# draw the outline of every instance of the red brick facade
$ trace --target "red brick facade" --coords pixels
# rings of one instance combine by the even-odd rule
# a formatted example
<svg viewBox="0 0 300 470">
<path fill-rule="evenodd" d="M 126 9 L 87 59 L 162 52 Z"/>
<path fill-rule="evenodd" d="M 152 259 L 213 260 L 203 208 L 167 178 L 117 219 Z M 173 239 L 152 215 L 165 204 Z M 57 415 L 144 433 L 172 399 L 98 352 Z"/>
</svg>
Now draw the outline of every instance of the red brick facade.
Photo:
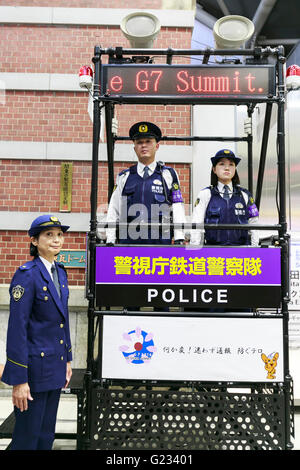
<svg viewBox="0 0 300 470">
<path fill-rule="evenodd" d="M 0 275 L 1 283 L 10 283 L 13 274 L 20 265 L 31 258 L 29 255 L 29 239 L 26 231 L 5 231 L 1 231 L 1 258 Z M 85 250 L 85 237 L 82 233 L 70 232 L 66 234 L 64 248 L 68 249 Z M 70 285 L 84 285 L 84 276 L 83 269 L 77 268 L 70 268 L 68 271 L 68 279 Z"/>
<path fill-rule="evenodd" d="M 92 142 L 92 135 L 93 131 L 91 122 L 87 112 L 88 98 L 86 93 L 76 92 L 21 91 L 7 91 L 5 97 L 6 105 L 2 106 L 0 118 L 1 140 L 6 141 L 59 142 L 78 142 L 82 143 Z M 150 106 L 140 105 L 134 106 L 134 111 L 132 105 L 116 106 L 116 114 L 118 121 L 118 135 L 127 137 L 129 127 L 135 122 L 145 119 L 159 123 L 164 135 L 175 136 L 182 136 L 189 135 L 190 129 L 190 106 L 172 105 L 167 106 L 159 105 Z"/>
<path fill-rule="evenodd" d="M 119 4 L 118 0 L 64 0 L 63 5 L 61 0 L 0 0 L 0 5 L 11 6 L 18 6 L 27 7 L 31 6 L 40 7 L 54 7 L 75 8 L 123 8 L 136 9 L 137 5 L 139 9 L 160 9 L 162 6 L 162 0 L 139 0 L 138 5 L 136 0 L 123 0 Z"/>
<path fill-rule="evenodd" d="M 122 34 L 119 27 L 99 26 L 5 24 L 0 24 L 0 72 L 77 74 L 81 66 L 91 63 L 95 44 L 103 47 L 128 46 L 128 42 Z M 52 91 L 7 90 L 5 94 L 5 103 L 0 105 L 0 117 L 1 141 L 92 143 L 92 125 L 87 112 L 88 96 L 85 92 Z M 0 159 L 0 211 L 48 213 L 59 211 L 60 160 L 44 160 L 30 159 Z M 186 136 L 190 134 L 190 106 L 139 106 L 117 106 L 116 113 L 119 123 L 118 135 L 127 136 L 129 128 L 134 122 L 145 119 L 156 122 L 162 129 L 164 135 Z M 0 224 L 0 283 L 9 283 L 16 268 L 29 258 L 29 242 L 26 231 L 8 231 Z M 90 196 L 91 162 L 83 161 L 73 161 L 72 213 L 90 213 Z M 192 30 L 187 28 L 162 28 L 154 47 L 190 48 Z M 135 8 L 137 1 L 131 0 L 122 2 L 97 0 L 68 0 L 62 4 L 64 8 Z M 31 0 L 7 1 L 0 0 L 0 6 L 16 6 L 61 7 L 59 0 Z M 173 164 L 180 177 L 185 202 L 189 204 L 190 182 L 190 169 L 188 164 Z M 107 202 L 108 173 L 106 164 L 101 161 L 99 175 L 99 205 Z M 66 237 L 65 249 L 85 249 L 85 233 L 69 232 Z M 68 269 L 70 285 L 84 285 L 83 269 Z M 139 2 L 139 8 L 152 9 L 161 8 L 161 0 L 145 0 Z M 115 174 L 128 166 L 127 162 L 115 164 Z"/>
<path fill-rule="evenodd" d="M 97 44 L 103 48 L 120 46 L 121 47 L 131 47 L 118 26 L 112 26 L 52 25 L 25 25 L 16 24 L 12 25 L 0 25 L 0 72 L 37 73 L 68 73 L 77 74 L 81 65 L 90 64 L 94 53 L 94 48 Z M 169 28 L 161 28 L 158 38 L 153 43 L 153 48 L 168 48 L 171 44 L 174 49 L 181 49 L 190 48 L 191 32 L 188 28 Z M 165 57 L 155 59 L 155 63 L 166 62 Z M 175 62 L 186 61 L 183 57 Z M 106 62 L 106 56 L 101 59 Z"/>
<path fill-rule="evenodd" d="M 18 160 L 1 160 L 0 165 L 0 187 L 4 189 L 0 199 L 0 211 L 14 211 L 50 213 L 59 211 L 59 195 L 60 161 Z M 1 232 L 0 277 L 2 283 L 9 283 L 12 275 L 18 266 L 29 258 L 29 240 L 26 232 L 13 232 L 5 230 Z M 73 162 L 72 213 L 78 213 L 79 218 L 81 213 L 88 213 L 90 209 L 91 164 L 87 162 Z M 107 166 L 103 163 L 99 163 L 99 178 L 98 205 L 105 205 L 107 201 L 107 187 L 108 175 Z M 189 201 L 189 188 L 190 174 L 189 165 L 183 164 L 174 164 L 173 166 L 180 176 L 184 200 Z M 66 235 L 64 249 L 85 250 L 85 234 L 70 232 Z M 75 269 L 71 268 L 69 277 L 70 283 L 74 285 L 84 285 L 84 280 L 82 269 Z M 115 165 L 115 175 L 127 167 L 129 163 L 120 163 Z M 60 218 L 63 222 L 63 213 Z"/>
</svg>

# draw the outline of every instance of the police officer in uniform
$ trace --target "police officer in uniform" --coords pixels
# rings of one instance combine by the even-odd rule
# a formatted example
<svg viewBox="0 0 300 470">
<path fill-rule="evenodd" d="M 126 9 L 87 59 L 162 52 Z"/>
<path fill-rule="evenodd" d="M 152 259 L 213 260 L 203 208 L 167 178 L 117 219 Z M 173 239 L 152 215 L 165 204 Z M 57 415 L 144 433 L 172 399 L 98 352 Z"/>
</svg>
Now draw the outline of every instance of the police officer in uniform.
<svg viewBox="0 0 300 470">
<path fill-rule="evenodd" d="M 68 312 L 68 286 L 67 275 L 63 265 L 55 261 L 55 257 L 63 246 L 64 234 L 70 228 L 62 224 L 56 217 L 49 215 L 41 215 L 33 221 L 28 232 L 31 240 L 30 253 L 35 258 L 20 266 L 14 275 L 10 287 L 10 312 L 7 335 L 7 358 L 2 378 L 2 382 L 13 386 L 12 397 L 16 419 L 11 446 L 11 450 L 50 450 L 54 440 L 56 417 L 61 389 L 68 385 L 72 372 L 70 362 L 72 358 Z"/>
<path fill-rule="evenodd" d="M 160 128 L 151 122 L 142 121 L 135 124 L 129 129 L 129 135 L 134 143 L 134 149 L 138 159 L 138 163 L 119 173 L 109 205 L 107 217 L 107 222 L 120 222 L 128 225 L 128 229 L 120 226 L 118 237 L 115 228 L 108 228 L 106 232 L 108 245 L 115 244 L 117 237 L 120 244 L 168 244 L 172 242 L 173 234 L 170 229 L 160 229 L 154 225 L 161 222 L 166 226 L 173 216 L 173 223 L 185 223 L 184 205 L 177 174 L 175 170 L 156 160 L 156 154 L 162 134 Z M 174 238 L 176 245 L 184 242 L 184 230 L 174 229 Z M 153 223 L 152 227 L 140 227 L 140 223 Z"/>
<path fill-rule="evenodd" d="M 211 186 L 203 189 L 198 193 L 192 217 L 192 223 L 205 224 L 257 224 L 259 213 L 252 196 L 248 190 L 240 186 L 240 181 L 236 168 L 240 160 L 230 149 L 222 149 L 217 152 L 215 156 L 211 158 L 212 165 L 211 176 Z M 224 230 L 210 229 L 206 230 L 200 229 L 191 231 L 191 244 L 196 245 L 200 245 L 204 243 L 208 245 L 247 245 L 258 246 L 258 241 L 257 231 L 251 231 L 251 237 L 247 230 L 240 230 L 236 229 Z"/>
</svg>

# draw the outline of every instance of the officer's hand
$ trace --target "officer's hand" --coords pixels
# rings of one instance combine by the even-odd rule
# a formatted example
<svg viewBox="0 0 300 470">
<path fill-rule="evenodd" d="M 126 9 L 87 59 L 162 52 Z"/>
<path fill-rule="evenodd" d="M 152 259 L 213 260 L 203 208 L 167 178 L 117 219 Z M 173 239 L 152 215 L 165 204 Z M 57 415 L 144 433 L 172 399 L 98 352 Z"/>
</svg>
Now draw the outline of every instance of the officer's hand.
<svg viewBox="0 0 300 470">
<path fill-rule="evenodd" d="M 71 379 L 72 373 L 71 363 L 69 362 L 67 363 L 66 376 L 66 382 L 64 388 L 67 388 Z"/>
<path fill-rule="evenodd" d="M 111 247 L 115 246 L 114 245 L 114 243 L 106 243 L 106 246 Z"/>
<path fill-rule="evenodd" d="M 176 245 L 183 245 L 184 244 L 184 240 L 182 239 L 177 239 L 179 240 L 175 240 L 174 243 Z"/>
<path fill-rule="evenodd" d="M 12 399 L 13 405 L 17 407 L 22 412 L 27 410 L 28 408 L 28 400 L 32 401 L 33 399 L 31 395 L 30 390 L 28 383 L 22 383 L 24 384 L 20 384 L 13 386 Z"/>
</svg>

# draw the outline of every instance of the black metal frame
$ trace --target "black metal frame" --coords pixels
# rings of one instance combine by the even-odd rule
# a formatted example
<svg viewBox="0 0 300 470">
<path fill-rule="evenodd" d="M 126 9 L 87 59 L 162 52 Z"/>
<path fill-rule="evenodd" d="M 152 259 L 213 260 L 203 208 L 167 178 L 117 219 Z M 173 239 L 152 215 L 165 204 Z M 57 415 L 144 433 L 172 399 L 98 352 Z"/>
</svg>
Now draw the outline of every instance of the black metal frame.
<svg viewBox="0 0 300 470">
<path fill-rule="evenodd" d="M 281 247 L 282 297 L 281 310 L 275 314 L 283 318 L 284 370 L 284 382 L 279 384 L 249 384 L 253 393 L 248 401 L 256 402 L 257 394 L 266 389 L 265 403 L 270 403 L 270 396 L 280 396 L 280 402 L 285 409 L 275 427 L 281 426 L 283 430 L 279 444 L 269 443 L 260 447 L 292 449 L 291 436 L 293 432 L 293 403 L 292 380 L 289 370 L 288 329 L 289 276 L 289 238 L 287 231 L 285 194 L 286 194 L 285 164 L 284 107 L 285 98 L 284 79 L 284 50 L 282 45 L 275 49 L 263 48 L 239 50 L 186 50 L 160 49 L 150 50 L 113 48 L 105 49 L 95 46 L 93 61 L 95 70 L 93 97 L 94 106 L 93 121 L 93 139 L 91 196 L 91 211 L 90 230 L 88 234 L 88 256 L 87 283 L 88 315 L 87 367 L 85 377 L 86 397 L 85 420 L 86 424 L 85 447 L 89 448 L 117 448 L 121 434 L 110 432 L 113 437 L 105 436 L 105 426 L 109 426 L 109 407 L 115 408 L 115 401 L 109 393 L 109 386 L 116 383 L 102 380 L 100 373 L 102 320 L 106 312 L 95 308 L 95 256 L 97 241 L 97 224 L 98 166 L 101 107 L 105 109 L 108 165 L 108 201 L 114 187 L 114 145 L 116 140 L 129 140 L 128 137 L 113 136 L 111 126 L 111 120 L 114 115 L 114 104 L 129 102 L 133 104 L 151 102 L 140 97 L 127 100 L 123 97 L 111 99 L 109 95 L 101 95 L 100 84 L 102 58 L 105 54 L 112 63 L 126 63 L 141 60 L 149 60 L 149 56 L 166 56 L 167 63 L 171 65 L 173 56 L 203 56 L 203 64 L 207 63 L 210 56 L 248 56 L 249 63 L 260 64 L 270 59 L 276 64 L 277 94 L 261 100 L 256 99 L 243 102 L 248 108 L 248 116 L 252 115 L 256 103 L 263 102 L 267 103 L 256 191 L 256 204 L 260 206 L 272 106 L 276 103 L 278 110 L 277 130 L 279 197 L 279 223 L 275 225 L 257 225 L 256 230 L 270 230 L 278 232 L 275 243 Z M 246 141 L 248 148 L 248 188 L 253 194 L 253 165 L 252 134 L 245 137 L 200 137 L 196 136 L 180 137 L 163 137 L 163 140 L 208 141 Z M 190 384 L 183 385 L 191 387 L 191 392 L 197 401 L 201 395 L 201 400 L 212 400 L 215 404 L 216 395 L 226 401 L 229 396 L 226 391 L 230 383 Z M 217 98 L 211 97 L 200 101 L 190 97 L 185 101 L 165 97 L 160 101 L 166 104 L 195 104 L 217 104 L 221 103 Z M 151 384 L 144 382 L 134 384 L 131 397 L 134 403 L 135 390 L 145 386 L 155 402 L 155 393 Z M 101 400 L 106 397 L 106 407 L 100 417 L 95 416 L 95 402 Z M 200 444 L 192 438 L 192 446 L 199 448 L 222 448 L 218 444 L 210 446 L 209 442 L 204 439 Z M 180 395 L 180 383 L 162 383 L 168 387 Z M 97 330 L 99 335 L 98 357 L 94 361 L 94 347 Z M 220 229 L 236 228 L 236 225 L 219 225 Z M 239 99 L 228 100 L 226 104 L 239 104 Z M 121 396 L 125 385 L 119 382 Z M 235 387 L 244 387 L 246 384 L 234 383 Z M 251 448 L 260 448 L 259 440 Z M 239 229 L 249 230 L 249 226 L 239 226 Z M 142 399 L 145 417 L 147 406 Z M 268 416 L 272 416 L 272 406 L 267 412 Z M 136 444 L 141 434 L 135 434 Z M 169 444 L 161 444 L 163 448 L 170 448 Z M 142 312 L 129 312 L 134 316 Z M 129 397 L 127 407 L 132 405 Z M 246 409 L 241 409 L 242 414 L 247 413 Z M 248 435 L 254 434 L 248 429 Z M 174 444 L 176 450 L 179 444 Z M 96 443 L 94 437 L 97 433 Z"/>
</svg>

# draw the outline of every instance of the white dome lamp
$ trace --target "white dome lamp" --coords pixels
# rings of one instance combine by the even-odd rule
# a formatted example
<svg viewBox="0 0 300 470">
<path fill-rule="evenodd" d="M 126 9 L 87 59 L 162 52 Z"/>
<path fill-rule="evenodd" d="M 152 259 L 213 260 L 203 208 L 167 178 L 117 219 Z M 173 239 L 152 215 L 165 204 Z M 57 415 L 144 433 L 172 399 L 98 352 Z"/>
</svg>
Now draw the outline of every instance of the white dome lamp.
<svg viewBox="0 0 300 470">
<path fill-rule="evenodd" d="M 160 23 L 157 17 L 155 15 L 142 11 L 144 12 L 138 12 L 132 13 L 126 16 L 121 22 L 120 28 L 124 35 L 129 41 L 132 48 L 151 48 L 155 39 L 160 31 Z"/>
<path fill-rule="evenodd" d="M 216 49 L 240 49 L 244 47 L 246 42 L 250 39 L 254 32 L 255 28 L 253 22 L 247 18 L 239 15 L 228 15 L 221 18 L 214 23 L 213 34 L 214 36 Z"/>
</svg>

